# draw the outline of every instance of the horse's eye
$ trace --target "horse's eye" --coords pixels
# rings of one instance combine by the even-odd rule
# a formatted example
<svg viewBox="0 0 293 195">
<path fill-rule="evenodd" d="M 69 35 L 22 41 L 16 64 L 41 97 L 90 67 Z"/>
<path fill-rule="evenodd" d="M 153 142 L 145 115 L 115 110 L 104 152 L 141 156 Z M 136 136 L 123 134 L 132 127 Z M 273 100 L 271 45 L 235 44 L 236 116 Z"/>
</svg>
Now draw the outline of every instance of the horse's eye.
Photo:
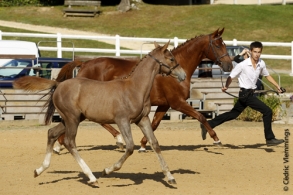
<svg viewBox="0 0 293 195">
<path fill-rule="evenodd" d="M 220 45 L 216 44 L 214 45 L 218 48 L 220 48 Z"/>
<path fill-rule="evenodd" d="M 171 60 L 169 61 L 174 62 L 174 59 L 172 58 L 169 59 Z"/>
</svg>

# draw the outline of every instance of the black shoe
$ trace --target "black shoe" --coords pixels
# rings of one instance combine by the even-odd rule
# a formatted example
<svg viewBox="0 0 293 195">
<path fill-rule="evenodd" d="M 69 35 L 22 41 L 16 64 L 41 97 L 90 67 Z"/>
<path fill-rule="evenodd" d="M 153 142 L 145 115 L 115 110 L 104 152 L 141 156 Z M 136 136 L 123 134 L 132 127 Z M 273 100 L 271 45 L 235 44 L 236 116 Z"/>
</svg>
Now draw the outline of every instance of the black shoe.
<svg viewBox="0 0 293 195">
<path fill-rule="evenodd" d="M 202 139 L 205 140 L 206 138 L 207 131 L 205 127 L 204 128 L 203 124 L 200 124 L 201 131 Z"/>
<path fill-rule="evenodd" d="M 275 139 L 266 140 L 266 144 L 269 146 L 277 145 L 285 142 L 284 141 L 283 139 L 277 139 L 273 138 Z"/>
</svg>

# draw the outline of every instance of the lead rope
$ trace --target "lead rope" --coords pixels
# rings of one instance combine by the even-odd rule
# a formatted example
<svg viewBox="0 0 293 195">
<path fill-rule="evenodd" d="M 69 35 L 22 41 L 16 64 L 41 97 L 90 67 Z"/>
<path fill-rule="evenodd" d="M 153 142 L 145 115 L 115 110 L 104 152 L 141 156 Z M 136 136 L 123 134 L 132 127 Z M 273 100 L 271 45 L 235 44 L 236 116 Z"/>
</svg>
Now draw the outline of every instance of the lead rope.
<svg viewBox="0 0 293 195">
<path fill-rule="evenodd" d="M 233 97 L 238 98 L 240 98 L 226 91 L 223 92 Z M 224 88 L 223 80 L 222 79 L 222 75 L 221 78 L 222 88 Z"/>
<path fill-rule="evenodd" d="M 277 94 L 278 96 L 279 94 L 279 92 L 274 90 L 267 90 L 262 93 L 272 92 Z M 239 97 L 238 97 L 226 91 L 223 92 L 231 96 L 237 98 L 241 98 Z M 280 93 L 285 93 L 286 91 L 286 89 L 282 87 L 280 87 L 280 89 L 282 92 Z M 221 81 L 223 89 L 224 87 L 222 77 L 221 75 Z M 249 94 L 249 93 L 245 96 L 246 98 Z M 240 97 L 243 98 L 245 97 Z"/>
</svg>

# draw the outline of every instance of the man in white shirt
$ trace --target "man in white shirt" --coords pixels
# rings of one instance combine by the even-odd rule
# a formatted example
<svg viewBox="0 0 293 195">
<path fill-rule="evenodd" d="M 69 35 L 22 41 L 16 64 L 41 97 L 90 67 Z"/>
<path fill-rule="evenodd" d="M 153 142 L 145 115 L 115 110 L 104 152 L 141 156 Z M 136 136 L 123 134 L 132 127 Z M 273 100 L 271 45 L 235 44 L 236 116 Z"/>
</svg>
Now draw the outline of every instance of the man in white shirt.
<svg viewBox="0 0 293 195">
<path fill-rule="evenodd" d="M 271 127 L 272 119 L 272 110 L 265 104 L 252 94 L 256 88 L 256 83 L 260 75 L 264 76 L 271 83 L 276 87 L 278 92 L 282 93 L 283 92 L 280 87 L 273 78 L 270 76 L 265 63 L 260 57 L 263 47 L 261 42 L 255 41 L 250 44 L 250 54 L 251 56 L 240 63 L 234 68 L 227 79 L 226 83 L 222 90 L 224 92 L 226 91 L 231 83 L 233 78 L 238 77 L 239 85 L 240 88 L 238 100 L 234 106 L 231 111 L 222 114 L 218 116 L 213 119 L 208 121 L 209 125 L 213 128 L 223 123 L 237 118 L 246 107 L 248 106 L 262 113 L 263 117 L 264 130 L 266 142 L 267 145 L 277 145 L 282 143 L 285 141 L 282 139 L 276 139 Z M 207 132 L 205 128 L 202 124 L 200 126 L 202 130 L 202 137 L 205 141 Z"/>
</svg>

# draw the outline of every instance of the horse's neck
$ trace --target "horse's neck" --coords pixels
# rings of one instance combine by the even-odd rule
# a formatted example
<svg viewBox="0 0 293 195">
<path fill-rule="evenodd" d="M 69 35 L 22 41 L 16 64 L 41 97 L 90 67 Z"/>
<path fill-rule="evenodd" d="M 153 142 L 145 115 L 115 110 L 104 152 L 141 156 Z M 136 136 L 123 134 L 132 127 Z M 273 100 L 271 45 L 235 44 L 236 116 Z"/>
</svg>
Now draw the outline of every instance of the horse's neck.
<svg viewBox="0 0 293 195">
<path fill-rule="evenodd" d="M 175 49 L 172 52 L 175 57 L 177 61 L 181 66 L 184 70 L 186 74 L 186 78 L 188 81 L 191 77 L 193 73 L 204 57 L 203 48 L 203 46 L 201 38 L 193 38 L 193 39 L 186 42 L 181 46 L 179 46 Z"/>
<path fill-rule="evenodd" d="M 144 97 L 149 96 L 153 82 L 155 78 L 156 74 L 158 74 L 159 70 L 159 65 L 155 60 L 148 56 L 146 60 L 145 57 L 137 66 L 134 71 L 130 78 L 131 79 L 134 86 L 135 86 L 136 92 L 144 95 Z"/>
</svg>

